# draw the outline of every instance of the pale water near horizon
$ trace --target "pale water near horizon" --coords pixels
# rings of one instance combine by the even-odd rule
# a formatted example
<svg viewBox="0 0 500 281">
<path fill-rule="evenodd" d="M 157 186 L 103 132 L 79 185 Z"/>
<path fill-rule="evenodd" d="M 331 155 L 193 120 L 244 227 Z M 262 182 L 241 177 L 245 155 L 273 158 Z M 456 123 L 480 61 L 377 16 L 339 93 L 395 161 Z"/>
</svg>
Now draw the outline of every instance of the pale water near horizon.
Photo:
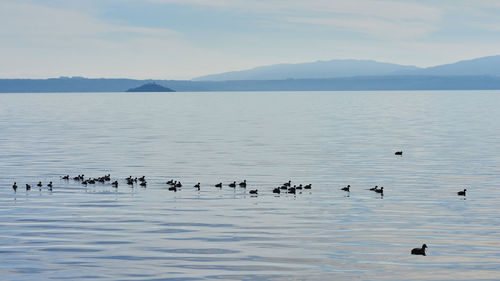
<svg viewBox="0 0 500 281">
<path fill-rule="evenodd" d="M 0 275 L 2 280 L 453 280 L 500 280 L 500 91 L 395 92 L 149 93 L 86 93 L 0 94 Z M 77 182 L 60 180 L 61 175 L 75 176 L 82 173 L 91 178 L 109 174 L 120 182 L 117 190 L 108 183 L 84 186 Z M 273 194 L 272 189 L 289 180 L 294 184 L 312 184 L 313 188 L 300 194 Z M 148 188 L 126 186 L 124 179 L 130 175 L 147 177 Z M 168 191 L 165 182 L 170 179 L 180 180 L 185 185 L 177 192 Z M 410 255 L 410 249 L 428 244 L 427 256 Z M 38 181 L 54 181 L 53 192 L 34 186 Z M 228 188 L 228 182 L 248 181 L 248 188 Z M 384 197 L 368 190 L 375 185 L 384 186 Z M 339 189 L 348 183 L 352 186 L 350 194 Z M 456 192 L 466 188 L 467 198 L 457 196 Z M 404 150 L 404 157 L 394 156 L 395 150 Z M 252 197 L 247 192 L 258 188 L 258 196 Z M 212 186 L 219 182 L 226 184 L 221 190 Z M 19 186 L 16 194 L 11 187 L 15 180 Z M 25 183 L 33 185 L 31 192 L 24 189 Z M 201 192 L 191 186 L 201 182 Z"/>
</svg>

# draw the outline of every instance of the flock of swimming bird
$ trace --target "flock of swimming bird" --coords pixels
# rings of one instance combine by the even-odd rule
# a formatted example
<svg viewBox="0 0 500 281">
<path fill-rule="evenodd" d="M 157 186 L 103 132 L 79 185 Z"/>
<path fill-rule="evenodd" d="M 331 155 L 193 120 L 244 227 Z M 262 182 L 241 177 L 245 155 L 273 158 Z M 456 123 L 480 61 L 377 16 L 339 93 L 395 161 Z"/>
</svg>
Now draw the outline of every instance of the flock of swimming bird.
<svg viewBox="0 0 500 281">
<path fill-rule="evenodd" d="M 85 186 L 100 183 L 110 182 L 111 178 L 110 174 L 95 178 L 85 178 L 84 173 L 71 178 L 69 175 L 62 176 L 61 179 L 66 180 L 72 179 L 78 182 Z M 303 185 L 301 184 L 292 186 L 292 184 L 290 180 L 275 188 L 271 191 L 275 194 L 287 193 L 288 194 L 295 194 L 303 189 L 308 190 L 312 189 L 312 184 Z M 127 185 L 133 187 L 137 184 L 142 187 L 147 187 L 147 182 L 145 176 L 139 177 L 134 177 L 130 176 L 125 179 Z M 173 179 L 166 182 L 168 186 L 168 190 L 176 192 L 183 186 L 181 182 Z M 426 255 L 425 250 L 428 246 L 424 243 L 421 248 L 415 248 L 411 250 L 411 255 Z M 226 185 L 232 189 L 238 187 L 242 188 L 246 188 L 248 183 L 244 180 L 238 183 L 234 181 Z M 368 189 L 383 196 L 385 188 L 376 186 L 375 187 Z M 49 191 L 53 191 L 53 184 L 51 180 L 46 186 Z M 346 186 L 341 188 L 341 191 L 350 192 L 351 185 Z M 466 196 L 467 188 L 462 191 L 458 191 L 457 195 L 462 196 Z M 114 188 L 118 188 L 119 182 L 116 180 L 110 183 Z M 214 187 L 222 189 L 224 183 L 220 182 L 214 185 Z M 248 192 L 253 195 L 257 195 L 259 190 L 253 189 Z M 43 184 L 40 180 L 36 185 L 42 191 Z M 15 181 L 12 187 L 15 193 L 17 191 L 18 187 Z M 201 185 L 199 182 L 193 186 L 198 190 L 201 190 Z M 403 151 L 397 151 L 394 155 L 403 156 Z M 26 191 L 31 190 L 31 185 L 26 183 Z"/>
<path fill-rule="evenodd" d="M 109 174 L 95 178 L 85 178 L 84 173 L 71 178 L 69 175 L 61 176 L 61 180 L 68 180 L 72 179 L 75 181 L 80 182 L 83 186 L 93 185 L 97 183 L 105 183 L 111 181 L 111 175 Z M 303 185 L 301 184 L 292 186 L 290 180 L 278 187 L 273 189 L 273 193 L 278 194 L 282 193 L 295 194 L 303 189 L 308 190 L 312 189 L 312 184 Z M 126 184 L 131 187 L 138 185 L 142 187 L 147 187 L 146 176 L 138 177 L 134 177 L 130 176 L 125 178 Z M 168 190 L 176 192 L 183 186 L 181 182 L 173 179 L 166 182 L 168 186 Z M 226 185 L 231 188 L 237 188 L 235 187 L 246 188 L 248 181 L 244 180 L 238 183 L 234 181 Z M 113 187 L 118 188 L 119 182 L 116 180 L 110 183 Z M 222 189 L 224 183 L 220 182 L 214 185 L 214 187 Z M 259 194 L 257 189 L 253 189 L 248 191 L 249 193 L 255 195 Z M 53 191 L 53 184 L 51 180 L 47 187 L 49 191 Z M 201 190 L 201 185 L 200 182 L 192 186 L 198 190 Z M 12 189 L 16 192 L 18 188 L 17 182 L 14 182 Z M 37 185 L 41 191 L 43 186 L 42 182 L 40 180 Z M 26 183 L 26 189 L 27 191 L 31 190 L 31 185 Z"/>
</svg>

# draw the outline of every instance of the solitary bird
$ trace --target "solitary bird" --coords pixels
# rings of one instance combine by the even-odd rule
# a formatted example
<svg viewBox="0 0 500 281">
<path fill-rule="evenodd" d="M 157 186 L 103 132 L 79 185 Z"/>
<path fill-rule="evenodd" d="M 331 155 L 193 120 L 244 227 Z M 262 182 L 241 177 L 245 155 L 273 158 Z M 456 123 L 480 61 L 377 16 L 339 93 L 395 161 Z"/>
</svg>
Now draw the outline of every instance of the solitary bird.
<svg viewBox="0 0 500 281">
<path fill-rule="evenodd" d="M 425 245 L 424 243 L 421 248 L 416 248 L 412 249 L 411 254 L 414 255 L 421 255 L 426 256 L 425 250 L 427 247 L 426 243 Z"/>
<path fill-rule="evenodd" d="M 200 190 L 200 183 L 199 182 L 195 185 L 193 186 L 199 190 Z"/>
<path fill-rule="evenodd" d="M 350 192 L 350 185 L 346 185 L 348 186 L 342 188 L 341 190 L 345 191 Z"/>
<path fill-rule="evenodd" d="M 250 190 L 249 193 L 252 194 L 257 194 L 258 192 L 258 190 Z"/>
<path fill-rule="evenodd" d="M 246 188 L 247 184 L 245 179 L 244 181 L 239 183 L 239 186 L 245 188 Z"/>
<path fill-rule="evenodd" d="M 403 155 L 403 151 L 396 151 L 395 154 L 396 155 L 402 156 Z"/>
<path fill-rule="evenodd" d="M 12 187 L 16 193 L 18 187 L 15 181 Z"/>
<path fill-rule="evenodd" d="M 219 184 L 215 184 L 215 187 L 222 188 L 222 183 L 217 183 Z"/>
<path fill-rule="evenodd" d="M 465 189 L 462 191 L 457 192 L 458 195 L 461 196 L 466 196 L 466 190 L 468 189 Z"/>
<path fill-rule="evenodd" d="M 229 187 L 233 187 L 232 188 L 236 187 L 236 181 L 234 181 L 234 182 L 229 184 Z"/>
<path fill-rule="evenodd" d="M 42 187 L 42 184 L 40 180 L 39 183 L 37 185 L 38 187 Z"/>
</svg>

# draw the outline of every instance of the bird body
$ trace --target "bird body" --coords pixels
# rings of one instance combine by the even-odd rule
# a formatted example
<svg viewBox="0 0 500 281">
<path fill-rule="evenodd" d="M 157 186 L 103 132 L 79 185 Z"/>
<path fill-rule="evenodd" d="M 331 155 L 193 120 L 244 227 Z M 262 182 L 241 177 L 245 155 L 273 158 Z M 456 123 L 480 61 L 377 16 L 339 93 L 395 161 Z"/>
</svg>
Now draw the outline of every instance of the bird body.
<svg viewBox="0 0 500 281">
<path fill-rule="evenodd" d="M 465 189 L 462 191 L 457 192 L 457 195 L 462 196 L 466 196 L 466 190 L 468 189 Z"/>
<path fill-rule="evenodd" d="M 252 194 L 258 194 L 258 190 L 250 190 L 249 193 Z"/>
<path fill-rule="evenodd" d="M 217 183 L 219 184 L 215 184 L 215 187 L 222 188 L 222 183 Z"/>
<path fill-rule="evenodd" d="M 12 187 L 15 192 L 16 192 L 18 187 L 15 181 Z M 26 186 L 28 186 L 27 184 Z"/>
<path fill-rule="evenodd" d="M 421 248 L 416 248 L 412 249 L 411 254 L 414 255 L 421 255 L 426 256 L 425 250 L 427 247 L 426 243 L 425 245 L 424 243 Z"/>
<path fill-rule="evenodd" d="M 229 184 L 228 186 L 233 188 L 236 187 L 236 181 L 234 181 L 234 182 Z"/>
<path fill-rule="evenodd" d="M 403 155 L 403 151 L 396 151 L 395 154 L 396 155 L 402 156 Z"/>
<path fill-rule="evenodd" d="M 347 186 L 340 189 L 344 191 L 350 192 L 350 185 L 347 185 Z"/>
<path fill-rule="evenodd" d="M 244 181 L 239 183 L 239 186 L 245 188 L 246 188 L 247 184 L 245 179 Z"/>
</svg>

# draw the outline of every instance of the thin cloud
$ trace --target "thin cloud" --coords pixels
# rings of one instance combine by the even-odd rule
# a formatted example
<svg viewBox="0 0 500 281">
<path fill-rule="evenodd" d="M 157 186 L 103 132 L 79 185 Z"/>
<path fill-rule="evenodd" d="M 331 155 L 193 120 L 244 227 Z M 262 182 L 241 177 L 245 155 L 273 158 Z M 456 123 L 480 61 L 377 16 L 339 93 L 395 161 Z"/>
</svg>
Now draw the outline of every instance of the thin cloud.
<svg viewBox="0 0 500 281">
<path fill-rule="evenodd" d="M 397 40 L 406 39 L 414 39 L 422 37 L 437 29 L 437 27 L 430 23 L 426 22 L 402 21 L 395 22 L 374 18 L 344 18 L 340 17 L 334 18 L 304 18 L 306 17 L 292 18 L 291 17 L 282 19 L 292 23 L 296 23 L 322 26 L 330 29 L 357 33 L 376 38 Z"/>
</svg>

